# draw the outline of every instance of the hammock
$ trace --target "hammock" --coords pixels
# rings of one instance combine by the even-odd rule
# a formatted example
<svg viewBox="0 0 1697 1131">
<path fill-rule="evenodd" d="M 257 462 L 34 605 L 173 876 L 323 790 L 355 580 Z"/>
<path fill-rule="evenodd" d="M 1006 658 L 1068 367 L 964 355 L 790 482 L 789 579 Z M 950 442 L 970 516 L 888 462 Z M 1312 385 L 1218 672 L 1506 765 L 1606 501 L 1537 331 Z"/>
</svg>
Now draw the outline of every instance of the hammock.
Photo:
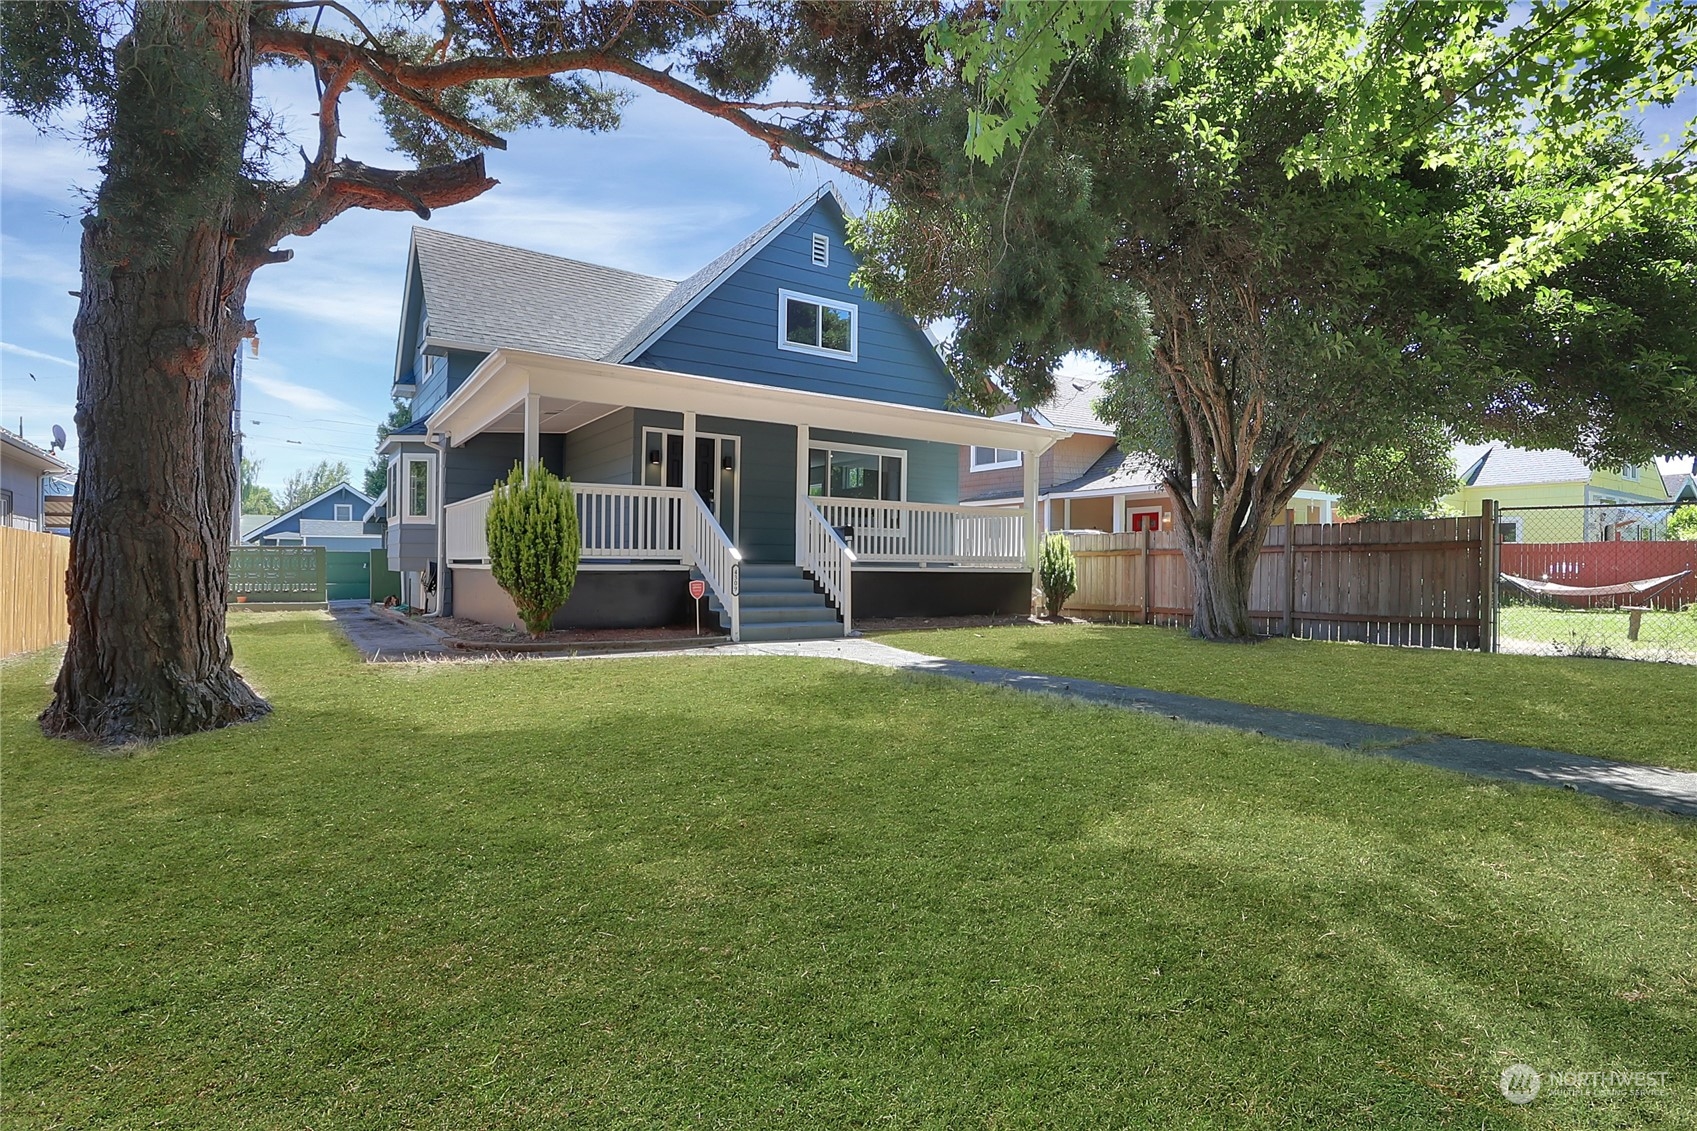
<svg viewBox="0 0 1697 1131">
<path fill-rule="evenodd" d="M 1650 594 L 1691 573 L 1689 568 L 1673 575 L 1601 586 L 1572 586 L 1552 582 L 1527 579 L 1505 573 L 1501 575 L 1502 579 L 1533 594 L 1569 598 L 1581 598 Z"/>
</svg>

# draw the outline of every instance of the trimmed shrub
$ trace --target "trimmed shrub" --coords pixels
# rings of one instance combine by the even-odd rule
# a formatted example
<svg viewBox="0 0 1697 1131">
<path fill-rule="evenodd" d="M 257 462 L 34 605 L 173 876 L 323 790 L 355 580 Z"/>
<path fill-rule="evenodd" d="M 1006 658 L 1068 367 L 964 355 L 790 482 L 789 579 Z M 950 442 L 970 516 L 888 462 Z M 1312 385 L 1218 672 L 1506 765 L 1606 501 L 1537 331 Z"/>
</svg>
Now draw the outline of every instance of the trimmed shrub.
<svg viewBox="0 0 1697 1131">
<path fill-rule="evenodd" d="M 506 481 L 495 486 L 486 522 L 488 552 L 494 579 L 513 600 L 522 620 L 534 637 L 550 629 L 553 613 L 568 600 L 576 580 L 580 555 L 580 532 L 570 480 L 563 480 L 538 465 L 527 478 L 522 467 L 516 464 Z"/>
<path fill-rule="evenodd" d="M 1039 585 L 1042 590 L 1047 614 L 1053 618 L 1058 618 L 1064 605 L 1077 591 L 1076 561 L 1066 536 L 1052 532 L 1044 540 L 1040 549 L 1039 568 Z"/>
</svg>

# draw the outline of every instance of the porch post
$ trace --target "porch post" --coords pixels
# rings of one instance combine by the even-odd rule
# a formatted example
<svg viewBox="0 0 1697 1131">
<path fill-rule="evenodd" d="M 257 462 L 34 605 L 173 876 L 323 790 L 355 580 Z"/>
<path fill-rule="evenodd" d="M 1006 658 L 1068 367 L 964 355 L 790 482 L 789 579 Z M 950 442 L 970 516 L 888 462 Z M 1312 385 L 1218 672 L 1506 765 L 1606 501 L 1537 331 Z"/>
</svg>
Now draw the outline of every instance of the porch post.
<svg viewBox="0 0 1697 1131">
<path fill-rule="evenodd" d="M 1124 532 L 1126 501 L 1124 495 L 1116 495 L 1111 497 L 1112 515 L 1112 532 L 1116 534 Z"/>
<path fill-rule="evenodd" d="M 539 463 L 540 395 L 527 393 L 524 403 L 523 463 L 526 479 Z"/>
<path fill-rule="evenodd" d="M 1037 569 L 1039 558 L 1038 509 L 1039 483 L 1039 454 L 1028 450 L 1023 465 L 1026 537 L 1028 564 L 1033 571 Z"/>
<path fill-rule="evenodd" d="M 696 490 L 695 470 L 696 448 L 696 412 L 687 410 L 682 413 L 683 443 L 681 484 L 685 492 L 682 518 L 684 529 L 690 533 L 686 535 L 685 552 L 688 558 L 685 564 L 695 565 L 697 548 L 693 541 L 696 522 L 689 494 Z"/>
<path fill-rule="evenodd" d="M 797 424 L 795 527 L 796 564 L 801 564 L 805 558 L 805 523 L 803 519 L 804 508 L 808 490 L 808 454 L 810 446 L 810 426 L 803 424 Z"/>
</svg>

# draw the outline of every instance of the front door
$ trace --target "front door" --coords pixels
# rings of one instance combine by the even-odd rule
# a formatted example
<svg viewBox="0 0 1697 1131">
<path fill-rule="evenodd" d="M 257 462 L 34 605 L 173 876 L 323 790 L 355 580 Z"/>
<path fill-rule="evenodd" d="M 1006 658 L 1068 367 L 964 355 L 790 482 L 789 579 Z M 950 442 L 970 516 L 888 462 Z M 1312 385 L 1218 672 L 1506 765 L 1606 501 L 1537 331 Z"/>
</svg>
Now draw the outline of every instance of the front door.
<svg viewBox="0 0 1697 1131">
<path fill-rule="evenodd" d="M 738 540 L 738 501 L 740 482 L 740 438 L 733 436 L 697 433 L 692 485 L 734 543 Z M 680 487 L 684 484 L 684 448 L 682 432 L 647 428 L 644 435 L 644 485 Z"/>
</svg>

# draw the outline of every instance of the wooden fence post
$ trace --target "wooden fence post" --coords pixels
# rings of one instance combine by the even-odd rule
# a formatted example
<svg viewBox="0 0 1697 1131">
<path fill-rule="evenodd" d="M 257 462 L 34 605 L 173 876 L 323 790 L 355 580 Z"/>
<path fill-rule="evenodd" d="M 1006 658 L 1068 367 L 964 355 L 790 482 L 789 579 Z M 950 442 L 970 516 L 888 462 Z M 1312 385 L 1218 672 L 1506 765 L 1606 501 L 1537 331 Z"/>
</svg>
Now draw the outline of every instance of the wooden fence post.
<svg viewBox="0 0 1697 1131">
<path fill-rule="evenodd" d="M 1142 623 L 1147 625 L 1152 623 L 1151 596 L 1151 533 L 1146 524 L 1140 533 L 1139 542 L 1140 574 L 1140 611 Z"/>
<path fill-rule="evenodd" d="M 1288 639 L 1294 635 L 1294 607 L 1296 587 L 1295 580 L 1295 510 L 1287 508 L 1285 526 L 1284 563 L 1285 568 L 1284 589 L 1284 634 Z"/>
<path fill-rule="evenodd" d="M 1480 650 L 1489 653 L 1496 651 L 1497 596 L 1500 567 L 1500 530 L 1498 502 L 1493 499 L 1485 499 L 1481 506 L 1481 589 L 1479 605 L 1480 625 Z"/>
</svg>

